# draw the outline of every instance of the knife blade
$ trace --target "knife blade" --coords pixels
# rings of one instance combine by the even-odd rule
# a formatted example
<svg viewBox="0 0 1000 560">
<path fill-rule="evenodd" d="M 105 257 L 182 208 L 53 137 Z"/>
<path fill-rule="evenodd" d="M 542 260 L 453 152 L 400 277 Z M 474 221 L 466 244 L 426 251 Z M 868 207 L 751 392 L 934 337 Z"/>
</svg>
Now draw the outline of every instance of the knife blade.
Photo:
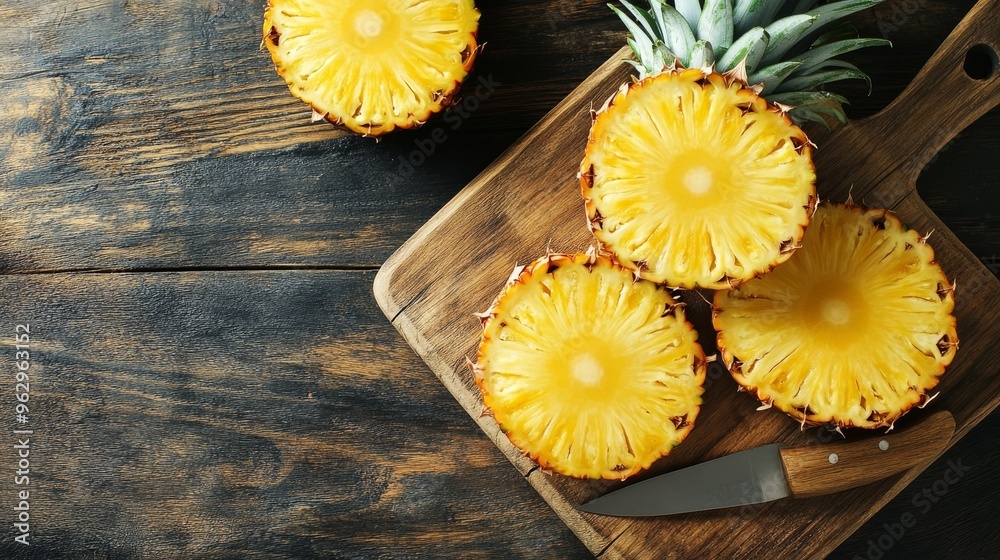
<svg viewBox="0 0 1000 560">
<path fill-rule="evenodd" d="M 901 433 L 859 441 L 792 447 L 777 443 L 738 452 L 632 484 L 577 506 L 583 512 L 618 517 L 669 515 L 764 503 L 789 497 L 804 498 L 832 493 L 878 481 L 936 458 L 950 444 L 956 424 L 950 412 L 941 410 Z"/>
</svg>

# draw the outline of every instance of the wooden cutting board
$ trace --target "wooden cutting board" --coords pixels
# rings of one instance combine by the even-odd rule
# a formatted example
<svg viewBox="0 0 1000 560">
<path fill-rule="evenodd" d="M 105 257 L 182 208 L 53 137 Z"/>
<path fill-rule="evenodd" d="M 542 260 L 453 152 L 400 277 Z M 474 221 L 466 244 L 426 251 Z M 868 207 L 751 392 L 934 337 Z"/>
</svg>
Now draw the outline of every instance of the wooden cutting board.
<svg viewBox="0 0 1000 560">
<path fill-rule="evenodd" d="M 594 241 L 588 230 L 576 174 L 590 128 L 590 109 L 601 105 L 629 76 L 624 50 L 604 64 L 541 121 L 452 200 L 386 262 L 375 280 L 374 295 L 387 316 L 477 423 L 594 554 L 602 558 L 716 558 L 823 557 L 831 551 L 917 476 L 927 464 L 870 486 L 819 498 L 779 501 L 757 506 L 656 518 L 612 518 L 580 513 L 574 506 L 626 484 L 737 451 L 773 442 L 801 445 L 832 441 L 833 436 L 819 428 L 806 430 L 777 410 L 757 411 L 758 402 L 740 392 L 722 365 L 711 365 L 697 427 L 686 442 L 647 471 L 626 481 L 583 481 L 542 472 L 512 446 L 491 417 L 482 415 L 483 403 L 465 360 L 474 355 L 482 328 L 472 313 L 485 310 L 504 284 L 515 263 L 528 263 L 551 250 L 568 252 L 586 250 Z M 924 204 L 914 187 L 922 166 L 968 125 L 1000 102 L 1000 81 L 995 72 L 976 80 L 964 71 L 967 56 L 995 62 L 1000 46 L 1000 0 L 981 0 L 957 28 L 900 98 L 878 115 L 851 123 L 823 139 L 815 156 L 822 198 L 842 202 L 849 196 L 870 206 L 894 209 L 906 223 L 923 233 L 934 231 L 930 241 L 945 272 L 957 281 L 956 308 L 961 349 L 940 383 L 940 395 L 926 409 L 913 412 L 896 424 L 902 430 L 934 409 L 951 410 L 957 422 L 954 443 L 1000 404 L 1000 369 L 990 352 L 1000 340 L 1000 283 Z M 688 292 L 683 295 L 707 353 L 715 351 L 710 309 L 698 293 Z M 850 439 L 867 435 L 851 430 Z"/>
</svg>

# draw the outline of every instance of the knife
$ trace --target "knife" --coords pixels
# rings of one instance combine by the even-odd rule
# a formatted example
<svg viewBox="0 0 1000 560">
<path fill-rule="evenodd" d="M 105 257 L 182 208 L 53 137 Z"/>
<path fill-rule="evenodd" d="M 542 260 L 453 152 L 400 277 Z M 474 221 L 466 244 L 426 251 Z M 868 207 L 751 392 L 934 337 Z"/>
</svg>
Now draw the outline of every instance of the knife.
<svg viewBox="0 0 1000 560">
<path fill-rule="evenodd" d="M 900 433 L 861 441 L 791 447 L 778 443 L 739 452 L 635 483 L 578 506 L 584 512 L 618 517 L 668 515 L 763 503 L 788 497 L 801 498 L 830 494 L 877 481 L 932 460 L 945 451 L 955 431 L 955 421 L 949 412 L 941 410 Z"/>
</svg>

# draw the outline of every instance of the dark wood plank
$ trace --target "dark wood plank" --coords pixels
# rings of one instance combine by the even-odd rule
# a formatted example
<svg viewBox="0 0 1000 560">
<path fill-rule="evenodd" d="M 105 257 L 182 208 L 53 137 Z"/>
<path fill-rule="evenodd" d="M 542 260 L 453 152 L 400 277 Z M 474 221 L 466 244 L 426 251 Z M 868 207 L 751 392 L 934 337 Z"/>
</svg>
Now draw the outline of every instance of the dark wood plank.
<svg viewBox="0 0 1000 560">
<path fill-rule="evenodd" d="M 606 31 L 603 43 L 591 33 L 608 20 L 605 7 L 591 1 L 557 22 L 584 33 L 525 33 L 524 21 L 547 22 L 539 17 L 560 3 L 482 3 L 486 16 L 482 35 L 492 44 L 471 83 L 493 76 L 501 92 L 489 112 L 485 108 L 491 99 L 470 97 L 447 119 L 439 118 L 422 131 L 394 136 L 377 146 L 371 139 L 348 138 L 327 123 L 311 124 L 309 109 L 290 95 L 266 54 L 259 51 L 261 2 L 224 0 L 145 2 L 94 0 L 38 3 L 16 0 L 0 5 L 0 16 L 19 23 L 8 36 L 6 58 L 0 70 L 0 195 L 5 219 L 0 232 L 14 247 L 0 261 L 6 271 L 242 266 L 374 266 L 381 262 L 485 165 L 594 68 L 621 39 Z M 434 128 L 446 130 L 451 138 L 440 150 L 430 139 Z M 576 29 L 584 17 L 594 20 L 588 28 Z M 412 170 L 408 161 L 425 161 Z M 478 130 L 466 124 L 480 119 Z M 532 66 L 522 64 L 529 54 Z"/>
<path fill-rule="evenodd" d="M 288 272 L 2 276 L 3 355 L 8 357 L 15 323 L 31 323 L 30 484 L 31 548 L 12 542 L 14 435 L 4 435 L 2 506 L 4 525 L 0 558 L 258 558 L 487 557 L 502 549 L 517 557 L 557 557 L 582 547 L 467 417 L 379 312 L 369 295 L 373 272 Z M 10 427 L 14 402 L 4 398 L 4 425 Z M 5 374 L 0 385 L 7 396 L 14 394 L 13 377 Z"/>
</svg>

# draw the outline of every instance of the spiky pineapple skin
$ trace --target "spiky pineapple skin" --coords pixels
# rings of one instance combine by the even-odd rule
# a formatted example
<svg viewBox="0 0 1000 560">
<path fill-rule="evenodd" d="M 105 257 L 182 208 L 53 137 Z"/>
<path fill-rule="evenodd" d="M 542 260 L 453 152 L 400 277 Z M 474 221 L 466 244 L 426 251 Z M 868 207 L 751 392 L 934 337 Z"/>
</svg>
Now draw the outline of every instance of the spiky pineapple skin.
<svg viewBox="0 0 1000 560">
<path fill-rule="evenodd" d="M 399 118 L 380 123 L 370 122 L 359 122 L 348 115 L 337 114 L 323 109 L 323 101 L 301 87 L 290 69 L 286 68 L 279 57 L 278 51 L 282 30 L 277 24 L 275 14 L 280 11 L 285 0 L 266 0 L 264 12 L 262 45 L 266 46 L 275 64 L 276 72 L 282 77 L 292 94 L 312 108 L 313 120 L 325 120 L 340 128 L 368 137 L 379 137 L 396 129 L 413 129 L 421 127 L 434 115 L 451 107 L 456 99 L 465 80 L 473 68 L 481 47 L 478 43 L 478 27 L 469 33 L 463 53 L 463 74 L 435 92 L 435 102 L 425 105 L 422 109 Z M 478 11 L 474 6 L 473 0 L 466 0 L 478 17 Z"/>
<path fill-rule="evenodd" d="M 906 404 L 896 409 L 873 412 L 871 416 L 863 419 L 832 411 L 814 411 L 808 406 L 794 406 L 786 400 L 775 396 L 769 387 L 754 384 L 744 373 L 747 356 L 740 357 L 731 349 L 737 343 L 726 330 L 720 316 L 728 308 L 732 296 L 750 284 L 728 291 L 718 291 L 715 295 L 713 309 L 713 321 L 717 334 L 717 344 L 722 360 L 741 389 L 757 398 L 762 404 L 761 409 L 775 407 L 785 413 L 803 426 L 825 426 L 833 428 L 862 428 L 867 429 L 892 428 L 893 424 L 915 406 L 923 407 L 937 395 L 930 394 L 938 385 L 947 367 L 954 360 L 959 344 L 955 318 L 952 314 L 955 305 L 954 284 L 950 283 L 944 271 L 935 261 L 933 249 L 917 231 L 909 228 L 893 212 L 882 209 L 868 209 L 849 200 L 844 205 L 824 203 L 825 207 L 842 208 L 857 214 L 860 222 L 873 228 L 904 235 L 908 249 L 917 252 L 930 270 L 930 276 L 936 280 L 936 291 L 942 309 L 950 319 L 940 332 L 939 348 L 941 355 L 935 370 L 929 372 L 929 381 L 918 387 L 910 387 L 906 394 Z M 852 237 L 853 231 L 846 231 L 846 237 Z M 821 375 L 823 364 L 817 364 Z"/>
<path fill-rule="evenodd" d="M 592 116 L 593 120 L 579 173 L 581 192 L 585 205 L 588 227 L 601 244 L 602 249 L 611 252 L 619 263 L 634 271 L 639 277 L 678 288 L 688 289 L 703 288 L 715 290 L 730 289 L 742 283 L 764 275 L 775 267 L 788 260 L 799 245 L 818 202 L 815 185 L 815 168 L 812 158 L 812 145 L 804 131 L 792 122 L 784 108 L 768 102 L 745 84 L 741 82 L 737 73 L 723 75 L 704 69 L 671 67 L 656 75 L 625 83 Z M 629 95 L 658 81 L 676 78 L 687 79 L 695 78 L 703 88 L 733 87 L 737 83 L 745 99 L 745 112 L 767 112 L 780 115 L 788 129 L 790 138 L 798 144 L 800 152 L 807 161 L 813 177 L 808 186 L 799 217 L 787 239 L 783 241 L 776 257 L 768 265 L 739 274 L 730 272 L 710 281 L 672 280 L 666 276 L 650 273 L 643 262 L 636 262 L 612 244 L 607 244 L 603 234 L 603 222 L 606 217 L 600 214 L 594 193 L 596 168 L 594 154 L 601 149 L 600 144 L 617 110 L 628 102 Z"/>
<path fill-rule="evenodd" d="M 499 405 L 489 385 L 488 347 L 491 343 L 491 326 L 498 321 L 497 311 L 519 287 L 530 283 L 562 267 L 581 265 L 590 270 L 600 267 L 611 267 L 625 274 L 631 274 L 609 255 L 592 249 L 585 253 L 570 254 L 562 253 L 550 253 L 528 265 L 515 267 L 503 289 L 485 312 L 475 314 L 480 319 L 483 331 L 474 362 L 470 360 L 468 364 L 484 401 L 484 413 L 493 417 L 513 445 L 547 472 L 552 472 L 575 478 L 594 479 L 623 480 L 650 467 L 654 461 L 669 454 L 671 450 L 685 440 L 694 428 L 701 404 L 700 394 L 707 374 L 707 359 L 700 344 L 694 340 L 690 348 L 693 356 L 691 367 L 692 382 L 699 388 L 699 397 L 695 406 L 680 420 L 672 418 L 676 442 L 672 445 L 666 445 L 658 452 L 630 465 L 608 465 L 593 468 L 586 472 L 568 469 L 558 458 L 550 457 L 547 450 L 539 447 L 538 443 L 511 429 L 508 424 L 510 412 Z M 662 313 L 664 318 L 672 316 L 685 328 L 694 334 L 694 328 L 685 318 L 682 305 L 671 305 Z M 599 305 L 607 302 L 593 302 Z M 634 279 L 638 283 L 644 280 Z"/>
</svg>

